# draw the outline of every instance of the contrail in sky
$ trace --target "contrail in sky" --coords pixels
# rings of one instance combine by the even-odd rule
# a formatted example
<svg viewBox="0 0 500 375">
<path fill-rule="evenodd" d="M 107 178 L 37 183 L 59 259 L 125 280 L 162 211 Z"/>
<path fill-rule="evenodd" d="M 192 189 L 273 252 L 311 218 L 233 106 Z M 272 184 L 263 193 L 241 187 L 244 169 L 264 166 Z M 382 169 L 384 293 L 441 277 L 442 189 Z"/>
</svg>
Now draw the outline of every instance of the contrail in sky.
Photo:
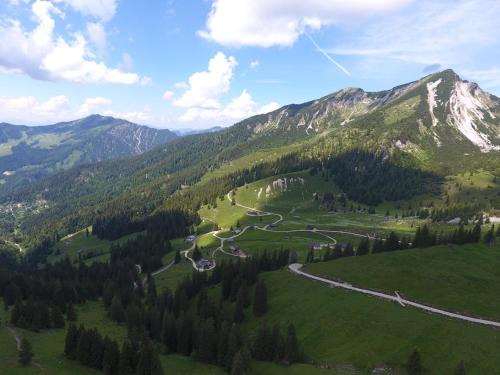
<svg viewBox="0 0 500 375">
<path fill-rule="evenodd" d="M 320 53 L 321 53 L 331 62 L 346 74 L 346 75 L 351 76 L 351 73 L 344 67 L 339 63 L 332 58 L 326 51 L 319 46 L 311 36 L 307 33 L 305 33 L 305 34 L 317 49 Z"/>
</svg>

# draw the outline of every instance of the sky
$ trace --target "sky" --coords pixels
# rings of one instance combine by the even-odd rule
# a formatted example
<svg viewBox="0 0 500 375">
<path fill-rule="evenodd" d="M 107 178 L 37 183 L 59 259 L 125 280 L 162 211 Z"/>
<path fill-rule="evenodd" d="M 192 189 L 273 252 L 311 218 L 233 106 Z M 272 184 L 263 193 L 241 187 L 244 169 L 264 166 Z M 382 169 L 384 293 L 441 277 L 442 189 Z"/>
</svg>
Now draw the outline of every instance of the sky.
<svg viewBox="0 0 500 375">
<path fill-rule="evenodd" d="M 484 89 L 500 97 L 500 0 L 490 0 L 168 0 L 1 0 L 0 5 L 0 122 L 33 125 L 40 125 L 76 119 L 95 113 L 123 118 L 141 124 L 170 129 L 196 129 L 230 125 L 256 114 L 269 112 L 283 105 L 313 100 L 346 87 L 360 87 L 368 91 L 385 90 L 447 68 L 453 68 L 462 78 L 478 82 Z"/>
</svg>

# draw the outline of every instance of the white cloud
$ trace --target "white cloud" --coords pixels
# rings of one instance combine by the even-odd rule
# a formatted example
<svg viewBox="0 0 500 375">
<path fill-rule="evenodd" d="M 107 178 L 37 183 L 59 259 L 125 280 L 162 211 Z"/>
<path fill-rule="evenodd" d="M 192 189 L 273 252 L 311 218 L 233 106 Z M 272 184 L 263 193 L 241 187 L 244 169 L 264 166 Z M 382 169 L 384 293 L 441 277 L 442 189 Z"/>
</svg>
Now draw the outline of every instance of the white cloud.
<svg viewBox="0 0 500 375">
<path fill-rule="evenodd" d="M 221 104 L 222 97 L 229 92 L 231 84 L 234 74 L 234 70 L 238 63 L 234 57 L 226 57 L 222 52 L 218 52 L 214 57 L 209 60 L 207 71 L 198 72 L 191 75 L 187 83 L 182 82 L 174 85 L 177 88 L 181 88 L 185 90 L 179 98 L 173 99 L 172 105 L 178 107 L 187 109 L 179 118 L 180 122 L 198 123 L 203 126 L 207 126 L 207 122 L 215 122 L 219 125 L 230 125 L 237 121 L 257 114 L 264 110 L 275 107 L 276 103 L 270 103 L 260 108 L 247 90 L 243 90 L 239 96 L 231 99 L 227 104 Z M 175 94 L 171 91 L 166 91 L 163 98 L 167 100 L 171 100 Z"/>
<path fill-rule="evenodd" d="M 352 33 L 355 37 L 345 40 L 342 44 L 328 50 L 328 52 L 345 55 L 361 56 L 367 58 L 388 58 L 428 65 L 455 66 L 475 62 L 471 58 L 487 48 L 491 51 L 498 50 L 498 42 L 500 38 L 500 29 L 498 25 L 498 14 L 500 14 L 500 2 L 496 0 L 445 0 L 441 1 L 427 0 L 421 0 L 409 11 L 398 16 L 385 19 L 363 28 L 360 34 Z"/>
<path fill-rule="evenodd" d="M 209 121 L 216 122 L 217 125 L 231 125 L 238 121 L 255 115 L 272 111 L 280 107 L 275 101 L 260 107 L 259 108 L 250 94 L 244 89 L 239 96 L 233 99 L 225 106 L 221 108 L 206 108 L 194 107 L 187 110 L 178 120 L 182 122 L 200 122 L 205 124 Z"/>
<path fill-rule="evenodd" d="M 153 81 L 153 79 L 152 78 L 147 76 L 143 76 L 140 81 L 140 85 L 143 86 L 148 86 L 152 85 Z"/>
<path fill-rule="evenodd" d="M 117 7 L 117 0 L 53 0 L 57 3 L 62 3 L 85 15 L 91 16 L 99 19 L 105 22 L 111 19 L 115 15 Z"/>
<path fill-rule="evenodd" d="M 132 57 L 128 53 L 124 53 L 118 66 L 118 69 L 121 71 L 125 72 L 129 72 L 133 70 L 134 66 L 134 62 Z"/>
<path fill-rule="evenodd" d="M 250 64 L 250 68 L 254 69 L 258 67 L 260 64 L 261 63 L 257 60 L 253 61 Z"/>
<path fill-rule="evenodd" d="M 104 115 L 127 120 L 139 124 L 145 124 L 150 125 L 151 121 L 155 121 L 155 117 L 151 114 L 150 109 L 146 107 L 142 110 L 134 111 L 115 111 L 109 110 L 104 112 Z"/>
<path fill-rule="evenodd" d="M 460 72 L 467 78 L 469 78 L 479 83 L 484 89 L 488 89 L 500 87 L 500 67 L 494 66 L 487 69 L 469 70 L 465 70 Z"/>
<path fill-rule="evenodd" d="M 96 49 L 100 56 L 102 56 L 106 53 L 107 49 L 107 35 L 104 27 L 102 23 L 94 22 L 88 22 L 87 25 L 87 32 L 89 39 Z"/>
<path fill-rule="evenodd" d="M 398 9 L 414 0 L 349 0 L 311 0 L 307 1 L 299 0 L 213 0 L 212 7 L 206 23 L 206 29 L 198 32 L 201 37 L 227 46 L 250 46 L 269 47 L 274 45 L 291 46 L 306 29 L 318 30 L 323 27 L 344 22 L 348 19 L 357 19 L 368 16 L 383 15 L 390 11 Z"/>
<path fill-rule="evenodd" d="M 62 12 L 49 1 L 37 0 L 32 4 L 33 19 L 37 22 L 37 26 L 31 31 L 26 31 L 18 20 L 7 20 L 0 23 L 0 68 L 7 71 L 25 74 L 33 78 L 41 80 L 57 80 L 81 83 L 108 83 L 133 84 L 140 81 L 140 77 L 134 73 L 126 73 L 116 69 L 107 67 L 104 63 L 95 61 L 93 54 L 89 52 L 86 40 L 81 33 L 72 33 L 72 40 L 68 41 L 61 36 L 54 36 L 55 22 L 53 15 L 63 16 Z"/>
<path fill-rule="evenodd" d="M 18 6 L 22 4 L 26 4 L 29 3 L 30 0 L 8 0 L 9 4 L 13 6 Z"/>
<path fill-rule="evenodd" d="M 220 107 L 218 98 L 229 91 L 231 81 L 233 77 L 233 70 L 237 65 L 237 60 L 233 57 L 227 57 L 222 52 L 218 52 L 214 57 L 209 60 L 208 69 L 205 71 L 195 73 L 188 78 L 188 87 L 181 97 L 173 101 L 174 106 L 186 108 L 194 107 L 209 108 L 216 108 Z"/>
<path fill-rule="evenodd" d="M 185 82 L 178 82 L 174 84 L 174 88 L 179 89 L 187 90 L 189 87 L 189 85 Z"/>
<path fill-rule="evenodd" d="M 267 113 L 272 112 L 281 107 L 280 104 L 274 101 L 273 101 L 261 107 L 258 112 L 261 113 Z"/>
<path fill-rule="evenodd" d="M 1 118 L 11 121 L 27 121 L 32 122 L 34 117 L 39 121 L 57 121 L 63 119 L 70 109 L 69 102 L 66 96 L 61 95 L 52 97 L 45 101 L 41 102 L 33 96 L 13 97 L 0 97 L 0 114 Z"/>
<path fill-rule="evenodd" d="M 173 91 L 168 91 L 170 90 L 166 91 L 165 92 L 162 97 L 164 100 L 169 101 L 173 99 L 174 95 L 175 95 Z"/>
<path fill-rule="evenodd" d="M 84 103 L 80 106 L 78 113 L 79 116 L 85 116 L 90 114 L 97 108 L 104 106 L 108 106 L 112 104 L 112 103 L 111 99 L 103 97 L 96 97 L 92 98 L 89 98 L 85 99 Z"/>
</svg>

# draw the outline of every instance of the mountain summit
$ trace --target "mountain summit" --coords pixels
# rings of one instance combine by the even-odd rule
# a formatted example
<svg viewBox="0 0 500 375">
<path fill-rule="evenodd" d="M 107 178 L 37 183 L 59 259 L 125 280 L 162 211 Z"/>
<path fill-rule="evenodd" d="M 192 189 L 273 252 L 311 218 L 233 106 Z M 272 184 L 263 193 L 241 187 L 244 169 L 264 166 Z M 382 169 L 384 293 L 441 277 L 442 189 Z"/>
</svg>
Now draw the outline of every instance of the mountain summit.
<svg viewBox="0 0 500 375">
<path fill-rule="evenodd" d="M 333 128 L 346 126 L 350 123 L 364 124 L 366 126 L 376 126 L 375 121 L 379 121 L 380 127 L 389 124 L 405 127 L 405 136 L 414 135 L 408 139 L 399 139 L 401 145 L 407 140 L 418 143 L 429 136 L 435 147 L 441 147 L 446 144 L 457 143 L 466 143 L 482 152 L 500 150 L 500 123 L 499 119 L 500 99 L 482 90 L 477 84 L 463 80 L 452 70 L 446 70 L 382 92 L 367 92 L 359 88 L 346 88 L 317 100 L 298 105 L 288 105 L 268 114 L 255 117 L 252 121 L 255 133 L 285 132 L 290 134 L 299 133 L 309 135 Z"/>
</svg>

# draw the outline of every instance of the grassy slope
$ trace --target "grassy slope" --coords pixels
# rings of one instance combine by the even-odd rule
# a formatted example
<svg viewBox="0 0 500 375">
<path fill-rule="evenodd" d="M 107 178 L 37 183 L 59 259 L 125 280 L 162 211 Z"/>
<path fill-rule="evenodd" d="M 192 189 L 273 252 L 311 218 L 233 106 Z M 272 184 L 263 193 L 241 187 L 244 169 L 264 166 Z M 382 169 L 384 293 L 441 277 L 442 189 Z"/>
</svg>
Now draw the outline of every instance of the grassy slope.
<svg viewBox="0 0 500 375">
<path fill-rule="evenodd" d="M 344 280 L 350 283 L 368 288 L 384 290 L 391 293 L 397 290 L 405 297 L 411 299 L 456 311 L 500 320 L 500 302 L 497 297 L 497 290 L 500 283 L 500 246 L 490 247 L 485 245 L 471 244 L 452 248 L 445 246 L 437 246 L 432 248 L 402 251 L 378 254 L 361 257 L 345 258 L 334 261 L 307 265 L 306 269 L 310 272 Z"/>
<path fill-rule="evenodd" d="M 71 236 L 68 236 L 62 239 L 55 245 L 53 253 L 48 259 L 51 262 L 57 261 L 67 256 L 73 261 L 77 259 L 78 251 L 83 250 L 83 254 L 93 252 L 96 256 L 88 259 L 88 261 L 100 260 L 101 261 L 107 261 L 109 257 L 109 253 L 112 245 L 116 243 L 118 244 L 124 242 L 137 236 L 137 232 L 123 237 L 115 241 L 101 240 L 96 237 L 91 235 L 87 236 L 85 229 L 78 232 Z"/>
<path fill-rule="evenodd" d="M 464 359 L 468 373 L 480 375 L 495 373 L 500 367 L 500 358 L 497 354 L 500 350 L 500 337 L 495 329 L 449 320 L 366 296 L 326 287 L 316 282 L 297 277 L 284 270 L 264 274 L 263 277 L 269 287 L 269 312 L 264 319 L 271 323 L 276 323 L 284 326 L 289 322 L 294 322 L 301 342 L 307 355 L 318 362 L 337 363 L 351 363 L 360 368 L 372 368 L 381 364 L 389 364 L 397 367 L 405 363 L 411 351 L 416 347 L 421 351 L 424 365 L 429 369 L 429 374 L 450 374 L 459 361 Z M 246 332 L 252 332 L 259 323 L 255 320 L 250 320 L 246 325 Z"/>
</svg>

